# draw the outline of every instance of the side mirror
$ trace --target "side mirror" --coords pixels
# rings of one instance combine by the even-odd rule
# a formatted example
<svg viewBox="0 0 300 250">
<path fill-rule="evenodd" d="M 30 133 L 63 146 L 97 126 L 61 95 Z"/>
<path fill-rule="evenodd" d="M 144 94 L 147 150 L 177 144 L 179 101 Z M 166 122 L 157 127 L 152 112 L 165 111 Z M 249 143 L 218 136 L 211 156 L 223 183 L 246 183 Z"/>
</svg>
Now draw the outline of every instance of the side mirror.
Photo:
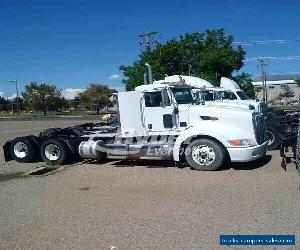
<svg viewBox="0 0 300 250">
<path fill-rule="evenodd" d="M 200 92 L 196 92 L 195 96 L 196 98 L 196 103 L 195 101 L 196 105 L 200 105 L 200 104 L 204 105 L 205 104 L 205 100 L 202 100 L 202 98 Z"/>
<path fill-rule="evenodd" d="M 201 101 L 200 94 L 201 93 L 197 92 L 195 94 L 195 104 L 198 105 L 199 105 Z"/>
<path fill-rule="evenodd" d="M 174 110 L 174 114 L 177 115 L 179 114 L 179 110 L 178 107 L 175 107 Z"/>
<path fill-rule="evenodd" d="M 162 89 L 161 92 L 162 98 L 162 102 L 166 104 L 165 105 L 169 104 L 170 100 L 169 102 L 169 97 L 167 89 Z"/>
</svg>

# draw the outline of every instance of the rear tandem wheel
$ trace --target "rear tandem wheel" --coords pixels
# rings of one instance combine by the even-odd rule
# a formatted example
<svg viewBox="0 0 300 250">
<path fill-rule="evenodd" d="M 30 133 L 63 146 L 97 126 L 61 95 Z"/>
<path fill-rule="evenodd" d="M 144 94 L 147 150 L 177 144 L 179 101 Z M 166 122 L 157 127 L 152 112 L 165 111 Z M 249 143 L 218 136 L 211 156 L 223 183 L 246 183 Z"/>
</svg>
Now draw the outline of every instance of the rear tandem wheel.
<svg viewBox="0 0 300 250">
<path fill-rule="evenodd" d="M 48 139 L 42 143 L 40 151 L 41 156 L 44 162 L 48 164 L 49 165 L 60 165 L 68 163 L 71 157 L 71 152 L 68 147 L 66 143 L 63 140 L 59 139 Z"/>
</svg>

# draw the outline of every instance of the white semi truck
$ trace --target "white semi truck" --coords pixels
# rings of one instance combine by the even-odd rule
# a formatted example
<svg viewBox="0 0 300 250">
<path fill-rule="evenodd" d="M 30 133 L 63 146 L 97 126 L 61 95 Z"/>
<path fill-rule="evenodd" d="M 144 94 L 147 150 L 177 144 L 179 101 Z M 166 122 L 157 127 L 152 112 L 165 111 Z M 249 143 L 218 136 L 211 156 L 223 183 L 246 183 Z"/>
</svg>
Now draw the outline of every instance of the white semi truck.
<svg viewBox="0 0 300 250">
<path fill-rule="evenodd" d="M 149 84 L 137 87 L 135 91 L 119 92 L 118 98 L 120 126 L 117 132 L 102 132 L 97 124 L 88 124 L 62 129 L 48 129 L 36 136 L 19 137 L 6 143 L 4 147 L 5 160 L 15 160 L 21 162 L 29 162 L 42 160 L 49 164 L 59 165 L 79 159 L 100 159 L 104 158 L 115 159 L 142 159 L 173 160 L 177 162 L 186 162 L 195 170 L 215 170 L 220 168 L 225 161 L 238 162 L 249 162 L 265 156 L 267 143 L 265 129 L 265 122 L 262 114 L 253 110 L 244 110 L 232 107 L 222 107 L 206 105 L 193 98 L 192 87 L 182 84 L 153 84 L 149 73 Z"/>
<path fill-rule="evenodd" d="M 215 87 L 209 82 L 205 80 L 198 77 L 180 75 L 166 76 L 164 80 L 154 81 L 155 84 L 175 84 L 176 81 L 179 84 L 184 83 L 192 87 L 192 91 L 195 97 L 195 98 L 199 99 L 204 102 L 208 106 L 214 106 L 232 108 L 236 108 L 248 110 L 255 110 L 265 115 L 266 123 L 266 132 L 268 140 L 268 150 L 273 150 L 278 148 L 285 137 L 285 130 L 281 131 L 284 126 L 282 126 L 281 122 L 275 121 L 272 116 L 274 116 L 272 112 L 267 113 L 267 104 L 263 102 L 255 100 L 249 98 L 244 91 L 240 89 L 239 85 L 234 81 L 228 78 L 222 77 L 220 83 L 220 87 Z"/>
</svg>

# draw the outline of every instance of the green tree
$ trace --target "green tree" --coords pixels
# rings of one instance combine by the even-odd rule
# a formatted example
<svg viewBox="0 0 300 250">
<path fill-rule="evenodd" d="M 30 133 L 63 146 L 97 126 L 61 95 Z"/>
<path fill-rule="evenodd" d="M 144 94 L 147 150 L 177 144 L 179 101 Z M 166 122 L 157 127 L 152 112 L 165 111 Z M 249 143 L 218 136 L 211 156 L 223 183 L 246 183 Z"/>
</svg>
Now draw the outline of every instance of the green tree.
<svg viewBox="0 0 300 250">
<path fill-rule="evenodd" d="M 294 83 L 298 86 L 296 87 L 300 87 L 300 78 L 295 80 L 294 79 Z"/>
<path fill-rule="evenodd" d="M 9 101 L 3 97 L 1 95 L 0 98 L 0 112 L 7 111 L 9 110 Z"/>
<path fill-rule="evenodd" d="M 25 90 L 22 94 L 24 101 L 25 108 L 28 110 L 39 111 L 43 111 L 46 116 L 46 110 L 55 110 L 59 108 L 61 108 L 62 102 L 61 90 L 57 89 L 56 85 L 52 85 L 44 83 L 31 82 L 31 83 L 25 86 Z"/>
<path fill-rule="evenodd" d="M 9 101 L 4 98 L 5 97 L 0 96 L 0 104 L 6 104 L 4 105 L 9 104 Z"/>
<path fill-rule="evenodd" d="M 74 96 L 76 97 L 72 100 L 71 101 L 72 105 L 71 105 L 73 108 L 78 109 L 80 106 L 81 101 L 80 103 L 80 97 L 78 96 Z"/>
<path fill-rule="evenodd" d="M 139 59 L 131 65 L 123 66 L 119 67 L 126 79 L 122 81 L 126 86 L 126 90 L 132 90 L 137 86 L 143 84 L 143 75 L 146 71 L 145 64 L 147 62 L 152 66 L 153 72 L 153 78 L 158 80 L 163 78 L 165 74 L 170 75 L 179 74 L 186 75 L 190 74 L 196 76 L 206 79 L 217 85 L 221 76 L 230 77 L 233 71 L 238 70 L 242 67 L 245 53 L 241 46 L 234 48 L 232 44 L 233 40 L 233 36 L 225 34 L 224 29 L 208 30 L 203 33 L 191 33 L 180 36 L 179 39 L 172 39 L 163 44 L 159 44 L 152 50 L 149 49 L 139 55 Z"/>
<path fill-rule="evenodd" d="M 100 113 L 100 109 L 110 104 L 109 98 L 116 90 L 108 88 L 109 87 L 105 85 L 95 84 L 90 84 L 86 90 L 82 93 L 79 94 L 79 96 L 81 103 L 83 107 L 90 108 L 95 105 L 98 114 Z"/>
<path fill-rule="evenodd" d="M 282 91 L 279 95 L 280 98 L 284 100 L 285 103 L 287 103 L 288 99 L 289 99 L 295 96 L 295 94 L 293 90 L 292 90 L 288 84 L 287 84 L 283 86 L 283 93 Z"/>
<path fill-rule="evenodd" d="M 254 87 L 252 83 L 251 75 L 243 72 L 243 73 L 232 78 L 236 81 L 244 92 L 251 98 L 254 99 L 255 97 L 255 92 Z"/>
</svg>

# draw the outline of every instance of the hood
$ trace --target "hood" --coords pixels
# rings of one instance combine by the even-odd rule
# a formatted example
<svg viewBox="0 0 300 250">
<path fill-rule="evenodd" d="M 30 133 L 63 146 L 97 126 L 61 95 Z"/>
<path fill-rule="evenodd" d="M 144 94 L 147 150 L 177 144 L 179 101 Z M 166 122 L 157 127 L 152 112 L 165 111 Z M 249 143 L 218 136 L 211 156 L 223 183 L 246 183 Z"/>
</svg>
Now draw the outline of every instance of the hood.
<svg viewBox="0 0 300 250">
<path fill-rule="evenodd" d="M 205 104 L 211 106 L 222 107 L 226 107 L 236 109 L 240 109 L 249 110 L 249 103 L 243 102 L 237 102 L 222 100 L 224 101 L 206 101 Z"/>
<path fill-rule="evenodd" d="M 193 111 L 206 112 L 214 112 L 226 115 L 233 114 L 238 116 L 239 112 L 241 113 L 239 114 L 247 114 L 255 112 L 255 110 L 250 110 L 249 108 L 249 104 L 241 104 L 235 103 L 237 104 L 232 103 L 216 102 L 205 102 L 204 106 L 201 104 L 197 105 L 187 104 L 182 104 L 178 105 L 179 110 L 182 111 L 188 111 L 195 112 Z"/>
</svg>

